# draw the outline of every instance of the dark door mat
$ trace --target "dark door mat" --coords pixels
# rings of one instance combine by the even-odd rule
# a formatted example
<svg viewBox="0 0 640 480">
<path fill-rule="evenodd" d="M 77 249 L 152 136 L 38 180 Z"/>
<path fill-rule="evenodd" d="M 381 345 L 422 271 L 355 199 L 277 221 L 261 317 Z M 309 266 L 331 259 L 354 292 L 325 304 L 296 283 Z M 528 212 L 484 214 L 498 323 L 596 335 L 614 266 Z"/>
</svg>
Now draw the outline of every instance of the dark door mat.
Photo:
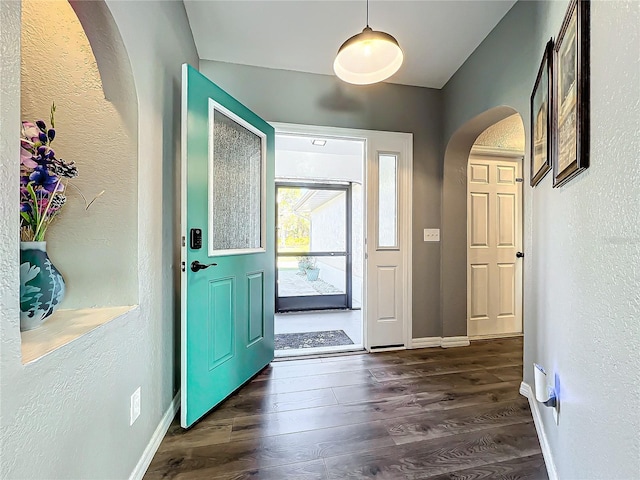
<svg viewBox="0 0 640 480">
<path fill-rule="evenodd" d="M 299 349 L 306 348 L 333 346 L 352 345 L 353 341 L 347 336 L 343 330 L 334 330 L 330 331 L 326 331 L 297 333 L 275 334 L 275 350 Z"/>
</svg>

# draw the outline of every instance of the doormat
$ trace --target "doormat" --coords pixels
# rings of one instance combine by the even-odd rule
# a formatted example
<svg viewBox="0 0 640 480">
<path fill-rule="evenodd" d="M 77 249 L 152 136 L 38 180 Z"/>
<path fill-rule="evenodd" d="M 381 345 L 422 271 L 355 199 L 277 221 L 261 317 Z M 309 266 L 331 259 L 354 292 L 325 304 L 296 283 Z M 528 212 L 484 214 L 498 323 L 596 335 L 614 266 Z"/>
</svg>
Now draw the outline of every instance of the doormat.
<svg viewBox="0 0 640 480">
<path fill-rule="evenodd" d="M 275 350 L 299 349 L 308 348 L 332 346 L 352 345 L 353 341 L 347 336 L 343 330 L 334 330 L 330 331 L 325 331 L 298 333 L 275 334 Z"/>
</svg>

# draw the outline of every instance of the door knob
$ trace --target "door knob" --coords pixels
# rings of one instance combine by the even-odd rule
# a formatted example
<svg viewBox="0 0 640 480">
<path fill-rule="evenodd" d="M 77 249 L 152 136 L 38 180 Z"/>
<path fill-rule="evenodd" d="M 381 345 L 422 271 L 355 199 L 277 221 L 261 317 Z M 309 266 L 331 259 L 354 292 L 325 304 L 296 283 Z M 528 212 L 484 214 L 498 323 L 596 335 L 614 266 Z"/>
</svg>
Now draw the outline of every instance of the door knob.
<svg viewBox="0 0 640 480">
<path fill-rule="evenodd" d="M 196 260 L 192 262 L 190 267 L 192 272 L 198 272 L 198 271 L 206 269 L 212 266 L 217 266 L 217 264 L 215 263 L 207 264 L 203 264 Z"/>
<path fill-rule="evenodd" d="M 524 257 L 524 253 L 522 252 L 517 252 L 516 255 L 517 258 L 522 258 Z"/>
</svg>

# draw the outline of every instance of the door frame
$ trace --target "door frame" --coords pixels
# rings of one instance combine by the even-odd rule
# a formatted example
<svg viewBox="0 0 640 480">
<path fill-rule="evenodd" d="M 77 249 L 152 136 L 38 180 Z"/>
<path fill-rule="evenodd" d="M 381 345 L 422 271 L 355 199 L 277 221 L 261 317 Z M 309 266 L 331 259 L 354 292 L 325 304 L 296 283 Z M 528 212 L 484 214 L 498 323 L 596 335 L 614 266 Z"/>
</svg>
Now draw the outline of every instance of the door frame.
<svg viewBox="0 0 640 480">
<path fill-rule="evenodd" d="M 470 161 L 473 156 L 478 156 L 493 157 L 496 161 L 501 159 L 519 164 L 519 177 L 515 180 L 519 185 L 519 195 L 518 206 L 520 219 L 516 224 L 516 251 L 523 251 L 524 239 L 524 194 L 523 190 L 524 180 L 524 152 L 517 150 L 503 149 L 487 146 L 474 145 L 471 150 L 467 162 L 467 170 Z M 524 332 L 524 261 L 520 261 L 517 273 L 520 277 L 520 291 L 516 294 L 519 299 L 519 307 L 521 318 L 522 332 L 518 333 L 494 334 L 469 336 L 469 340 L 477 340 L 514 337 L 522 336 Z M 466 320 L 467 332 L 469 332 L 470 314 L 471 307 L 469 299 L 470 286 L 469 267 L 469 229 L 470 225 L 469 220 L 469 179 L 467 174 L 466 187 L 467 191 L 466 212 L 467 223 L 466 232 L 466 268 L 467 272 L 466 279 L 467 294 L 466 305 Z"/>
<path fill-rule="evenodd" d="M 399 169 L 405 174 L 400 176 L 399 183 L 400 196 L 407 207 L 399 212 L 398 219 L 402 225 L 408 225 L 410 230 L 407 234 L 400 236 L 399 245 L 403 253 L 404 274 L 403 279 L 404 288 L 403 301 L 404 321 L 403 329 L 405 343 L 403 347 L 397 347 L 378 349 L 374 351 L 399 350 L 411 348 L 412 334 L 412 240 L 413 226 L 412 222 L 413 190 L 413 148 L 412 135 L 408 133 L 369 130 L 275 122 L 268 122 L 274 127 L 276 137 L 283 134 L 290 135 L 330 138 L 364 141 L 365 145 L 363 172 L 363 228 L 365 244 L 363 250 L 364 258 L 362 316 L 363 320 L 363 346 L 367 351 L 371 351 L 368 329 L 368 301 L 367 297 L 368 269 L 367 255 L 370 247 L 376 249 L 376 239 L 367 239 L 369 207 L 378 208 L 375 204 L 371 206 L 371 201 L 377 201 L 377 195 L 371 195 L 369 191 L 369 170 L 367 166 L 377 159 L 369 158 L 368 146 L 373 142 L 381 140 L 391 135 L 403 139 L 406 143 L 405 147 L 406 153 L 402 158 L 402 164 Z"/>
<path fill-rule="evenodd" d="M 276 222 L 275 229 L 276 234 L 275 251 L 276 272 L 275 299 L 276 313 L 311 310 L 324 310 L 345 308 L 352 309 L 352 191 L 352 186 L 351 182 L 333 183 L 326 182 L 318 183 L 311 183 L 303 181 L 281 181 L 275 180 L 275 194 L 276 198 L 275 213 Z M 344 306 L 335 304 L 331 305 L 327 302 L 322 302 L 318 297 L 329 297 L 333 295 L 317 295 L 298 297 L 307 300 L 313 299 L 309 304 L 309 308 L 278 310 L 279 289 L 278 282 L 279 277 L 277 263 L 279 256 L 288 257 L 300 256 L 306 252 L 294 252 L 282 254 L 278 252 L 278 192 L 278 188 L 303 188 L 319 190 L 341 191 L 345 193 L 346 222 L 345 229 L 345 252 L 308 252 L 307 256 L 318 257 L 345 257 L 345 294 L 337 296 L 345 296 Z"/>
</svg>

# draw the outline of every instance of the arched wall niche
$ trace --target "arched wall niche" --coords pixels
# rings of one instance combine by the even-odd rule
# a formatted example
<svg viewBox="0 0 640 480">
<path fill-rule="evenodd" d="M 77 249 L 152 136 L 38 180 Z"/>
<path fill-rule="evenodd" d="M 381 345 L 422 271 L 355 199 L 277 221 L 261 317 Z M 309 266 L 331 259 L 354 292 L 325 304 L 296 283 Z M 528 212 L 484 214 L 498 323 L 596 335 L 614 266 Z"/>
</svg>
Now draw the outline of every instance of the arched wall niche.
<svg viewBox="0 0 640 480">
<path fill-rule="evenodd" d="M 138 123 L 137 97 L 132 70 L 126 50 L 117 26 L 105 2 L 101 0 L 68 0 L 83 28 L 93 52 L 102 83 L 102 87 L 105 99 L 113 105 L 122 117 L 124 123 L 131 138 L 137 139 Z"/>
<path fill-rule="evenodd" d="M 467 312 L 466 308 L 467 290 L 467 166 L 472 147 L 481 134 L 494 125 L 517 114 L 523 124 L 521 117 L 515 109 L 509 106 L 497 106 L 469 120 L 456 130 L 449 140 L 445 152 L 443 174 L 441 265 L 442 337 L 467 336 Z"/>
<path fill-rule="evenodd" d="M 56 139 L 52 145 L 58 157 L 75 162 L 80 175 L 72 182 L 89 200 L 103 189 L 105 193 L 86 212 L 83 197 L 73 188 L 67 188 L 67 202 L 62 213 L 47 233 L 48 251 L 53 261 L 65 277 L 68 291 L 61 309 L 78 309 L 134 305 L 138 303 L 137 218 L 138 176 L 137 157 L 137 97 L 129 60 L 117 27 L 104 1 L 22 0 L 21 62 L 21 116 L 23 120 L 48 120 L 51 103 L 56 103 Z"/>
</svg>

